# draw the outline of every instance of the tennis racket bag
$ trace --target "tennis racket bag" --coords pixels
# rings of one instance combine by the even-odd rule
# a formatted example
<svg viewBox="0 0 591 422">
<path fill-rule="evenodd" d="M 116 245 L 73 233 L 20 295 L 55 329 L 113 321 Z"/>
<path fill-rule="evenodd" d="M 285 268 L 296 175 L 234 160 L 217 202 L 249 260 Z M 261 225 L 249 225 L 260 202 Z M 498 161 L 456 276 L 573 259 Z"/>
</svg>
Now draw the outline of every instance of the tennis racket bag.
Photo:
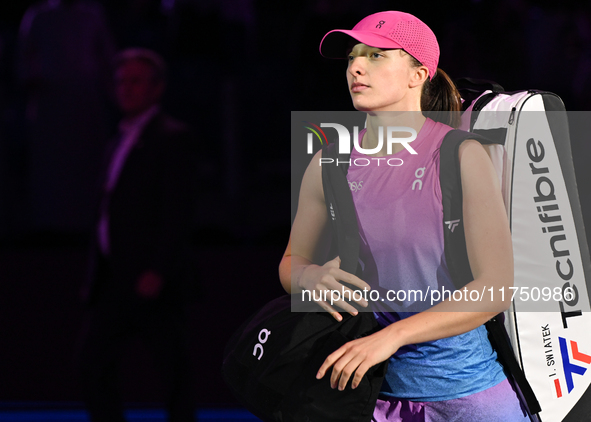
<svg viewBox="0 0 591 422">
<path fill-rule="evenodd" d="M 514 302 L 507 314 L 506 325 L 514 351 L 541 406 L 540 419 L 544 422 L 578 422 L 591 420 L 591 337 L 590 333 L 591 321 L 591 265 L 578 196 L 571 151 L 568 121 L 564 106 L 560 98 L 552 93 L 532 90 L 509 93 L 494 84 L 482 89 L 481 81 L 464 80 L 457 83 L 465 98 L 480 90 L 480 94 L 473 102 L 466 101 L 467 108 L 462 117 L 462 129 L 482 135 L 494 142 L 487 147 L 498 174 L 511 227 L 514 253 L 515 285 L 511 293 Z"/>
<path fill-rule="evenodd" d="M 284 422 L 370 422 L 387 367 L 387 361 L 370 368 L 356 389 L 351 389 L 350 382 L 344 391 L 330 388 L 330 372 L 319 380 L 315 379 L 317 372 L 328 355 L 349 341 L 376 332 L 379 328 L 373 313 L 361 312 L 355 317 L 342 312 L 343 320 L 338 322 L 315 303 L 310 303 L 318 309 L 310 312 L 292 312 L 292 298 L 288 294 L 270 302 L 257 312 L 236 331 L 226 347 L 222 371 L 224 379 L 244 406 L 263 421 Z"/>
</svg>

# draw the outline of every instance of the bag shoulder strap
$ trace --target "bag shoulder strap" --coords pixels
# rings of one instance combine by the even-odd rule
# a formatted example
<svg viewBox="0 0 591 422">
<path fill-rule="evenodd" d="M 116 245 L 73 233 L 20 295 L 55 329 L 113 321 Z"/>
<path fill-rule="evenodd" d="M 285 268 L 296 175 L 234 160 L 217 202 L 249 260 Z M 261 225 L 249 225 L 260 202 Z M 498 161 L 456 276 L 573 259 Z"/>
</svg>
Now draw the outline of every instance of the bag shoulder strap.
<svg viewBox="0 0 591 422">
<path fill-rule="evenodd" d="M 482 136 L 469 132 L 458 130 L 451 130 L 443 139 L 440 149 L 440 183 L 442 196 L 443 216 L 444 248 L 447 265 L 455 287 L 460 289 L 473 280 L 467 254 L 463 221 L 463 202 L 459 156 L 459 149 L 462 142 L 468 139 L 474 139 L 484 144 L 490 144 L 494 142 Z"/>
<path fill-rule="evenodd" d="M 467 139 L 474 139 L 484 144 L 497 143 L 474 133 L 457 130 L 451 130 L 442 141 L 440 152 L 440 181 L 443 207 L 444 241 L 444 247 L 447 264 L 451 277 L 456 288 L 460 289 L 473 280 L 467 254 L 463 221 L 463 202 L 459 156 L 459 148 L 462 142 Z M 487 322 L 486 325 L 491 343 L 496 351 L 499 360 L 509 374 L 513 383 L 517 385 L 522 397 L 531 414 L 539 413 L 541 408 L 533 391 L 515 357 L 504 324 L 504 315 L 501 313 Z"/>
<path fill-rule="evenodd" d="M 530 414 L 534 415 L 541 412 L 541 407 L 534 392 L 516 358 L 504 324 L 504 314 L 503 312 L 485 323 L 487 329 L 490 342 L 497 354 L 498 359 L 505 369 L 505 371 L 511 383 L 517 387 L 517 392 L 521 402 L 525 404 Z"/>
<path fill-rule="evenodd" d="M 322 179 L 325 201 L 331 223 L 333 236 L 333 252 L 339 255 L 341 262 L 340 268 L 347 272 L 354 274 L 358 273 L 359 236 L 358 222 L 352 196 L 347 179 L 347 172 L 350 155 L 338 154 L 336 144 L 329 144 L 322 149 L 322 157 L 334 159 L 331 163 L 323 162 L 322 167 Z"/>
<path fill-rule="evenodd" d="M 455 79 L 454 82 L 464 101 L 462 108 L 464 110 L 474 103 L 473 107 L 474 109 L 478 110 L 478 105 L 473 102 L 480 97 L 480 102 L 485 104 L 497 95 L 497 94 L 505 91 L 501 85 L 493 81 L 481 79 L 468 78 L 464 77 Z M 484 96 L 480 96 L 487 90 L 491 91 L 490 93 Z"/>
<path fill-rule="evenodd" d="M 502 92 L 506 90 L 497 82 L 491 80 L 479 79 L 467 77 L 462 77 L 454 80 L 454 83 L 460 92 L 467 91 L 479 92 L 481 93 L 487 90 L 490 90 L 496 93 Z"/>
</svg>

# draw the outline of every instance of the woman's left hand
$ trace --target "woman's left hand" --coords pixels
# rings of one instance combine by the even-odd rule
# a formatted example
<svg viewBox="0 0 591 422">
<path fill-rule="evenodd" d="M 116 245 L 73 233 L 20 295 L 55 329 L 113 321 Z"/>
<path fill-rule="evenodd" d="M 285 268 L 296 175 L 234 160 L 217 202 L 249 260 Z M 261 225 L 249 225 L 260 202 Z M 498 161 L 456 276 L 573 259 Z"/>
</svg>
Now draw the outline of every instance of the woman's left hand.
<svg viewBox="0 0 591 422">
<path fill-rule="evenodd" d="M 388 327 L 371 335 L 348 342 L 327 357 L 317 374 L 317 379 L 321 379 L 331 367 L 333 368 L 330 380 L 331 388 L 337 388 L 342 391 L 346 386 L 350 377 L 354 374 L 351 386 L 353 389 L 357 387 L 368 369 L 377 364 L 384 361 L 394 354 L 402 344 L 399 344 L 390 337 Z"/>
</svg>

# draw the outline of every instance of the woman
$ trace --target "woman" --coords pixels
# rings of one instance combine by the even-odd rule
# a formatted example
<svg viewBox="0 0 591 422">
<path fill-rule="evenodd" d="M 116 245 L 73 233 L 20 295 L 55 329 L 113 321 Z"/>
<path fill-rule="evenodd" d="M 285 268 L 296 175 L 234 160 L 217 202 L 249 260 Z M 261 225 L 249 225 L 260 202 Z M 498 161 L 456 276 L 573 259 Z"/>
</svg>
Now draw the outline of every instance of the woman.
<svg viewBox="0 0 591 422">
<path fill-rule="evenodd" d="M 459 94 L 445 73 L 437 68 L 439 49 L 435 35 L 422 21 L 406 13 L 390 11 L 367 16 L 351 30 L 330 31 L 321 42 L 321 53 L 329 58 L 345 53 L 347 40 L 352 48 L 348 54 L 347 81 L 354 107 L 367 113 L 367 129 L 359 134 L 362 149 L 377 148 L 371 159 L 388 155 L 385 143 L 378 149 L 379 126 L 406 126 L 419 133 L 411 145 L 418 154 L 412 154 L 401 144 L 394 144 L 390 153 L 405 164 L 396 167 L 380 166 L 377 159 L 367 166 L 350 166 L 347 176 L 349 182 L 363 181 L 363 188 L 353 193 L 361 237 L 360 258 L 364 266 L 363 280 L 339 269 L 339 257 L 325 262 L 330 241 L 328 216 L 325 204 L 320 167 L 316 164 L 321 152 L 312 161 L 303 178 L 298 209 L 287 248 L 280 265 L 280 279 L 286 291 L 294 293 L 303 290 L 341 290 L 345 282 L 362 289 L 454 289 L 444 260 L 441 195 L 439 180 L 439 145 L 451 127 L 425 117 L 421 111 L 459 111 Z M 443 300 L 425 312 L 404 312 L 406 303 L 396 312 L 377 312 L 376 316 L 383 329 L 372 335 L 349 342 L 328 356 L 316 377 L 330 376 L 331 387 L 343 390 L 349 383 L 355 389 L 366 371 L 375 364 L 389 359 L 389 368 L 374 414 L 374 421 L 507 422 L 528 420 L 489 343 L 484 323 L 510 305 L 499 296 L 475 306 L 469 301 Z M 506 288 L 513 285 L 513 265 L 510 232 L 496 175 L 485 149 L 475 140 L 466 140 L 459 149 L 466 244 L 474 280 L 466 286 L 467 291 Z M 322 301 L 321 306 L 340 321 L 342 317 L 336 308 Z M 341 300 L 335 305 L 354 316 L 358 310 Z M 450 124 L 455 125 L 454 113 L 438 113 Z M 368 157 L 354 150 L 351 158 Z M 357 304 L 368 306 L 362 298 Z"/>
</svg>

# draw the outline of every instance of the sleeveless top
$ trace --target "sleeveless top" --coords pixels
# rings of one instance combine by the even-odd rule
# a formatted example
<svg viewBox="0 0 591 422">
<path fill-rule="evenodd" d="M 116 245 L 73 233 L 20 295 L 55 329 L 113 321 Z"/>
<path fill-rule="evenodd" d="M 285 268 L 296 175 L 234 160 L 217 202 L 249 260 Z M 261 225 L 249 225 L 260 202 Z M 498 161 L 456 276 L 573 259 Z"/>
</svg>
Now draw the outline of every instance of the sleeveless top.
<svg viewBox="0 0 591 422">
<path fill-rule="evenodd" d="M 421 303 L 409 291 L 455 290 L 445 262 L 442 218 L 443 214 L 439 176 L 439 148 L 444 137 L 452 127 L 427 119 L 414 141 L 410 145 L 418 154 L 412 154 L 406 149 L 381 159 L 364 155 L 353 149 L 347 176 L 355 205 L 360 231 L 360 263 L 363 270 L 363 279 L 380 294 L 380 299 L 371 303 L 379 308 L 389 291 L 397 292 L 396 300 L 375 314 L 380 325 L 384 326 L 430 307 L 430 300 Z M 437 401 L 458 398 L 484 390 L 503 381 L 505 376 L 488 339 L 486 327 L 481 326 L 471 331 L 457 336 L 401 347 L 390 359 L 388 371 L 382 389 L 382 394 L 415 401 Z M 365 130 L 359 134 L 360 144 Z"/>
</svg>

